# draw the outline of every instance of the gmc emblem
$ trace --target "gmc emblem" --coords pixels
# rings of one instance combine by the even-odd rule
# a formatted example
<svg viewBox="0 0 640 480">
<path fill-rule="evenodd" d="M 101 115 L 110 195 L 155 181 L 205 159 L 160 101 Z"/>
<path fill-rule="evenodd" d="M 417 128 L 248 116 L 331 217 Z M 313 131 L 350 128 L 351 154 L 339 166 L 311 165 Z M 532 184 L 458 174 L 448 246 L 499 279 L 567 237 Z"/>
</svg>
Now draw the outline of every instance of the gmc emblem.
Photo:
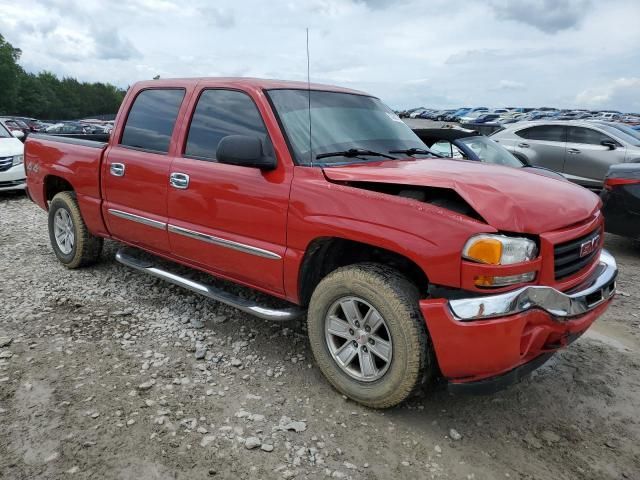
<svg viewBox="0 0 640 480">
<path fill-rule="evenodd" d="M 580 256 L 581 258 L 590 254 L 595 251 L 599 243 L 600 235 L 596 235 L 596 236 L 589 240 L 581 244 L 580 249 Z"/>
</svg>

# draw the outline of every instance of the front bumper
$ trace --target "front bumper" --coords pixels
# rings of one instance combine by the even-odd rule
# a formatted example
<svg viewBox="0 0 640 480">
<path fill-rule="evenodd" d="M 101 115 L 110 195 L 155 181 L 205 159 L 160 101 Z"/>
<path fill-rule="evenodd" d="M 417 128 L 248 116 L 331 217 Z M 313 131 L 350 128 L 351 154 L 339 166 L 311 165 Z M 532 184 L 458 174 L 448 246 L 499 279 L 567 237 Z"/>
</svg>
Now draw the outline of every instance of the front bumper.
<svg viewBox="0 0 640 480">
<path fill-rule="evenodd" d="M 565 293 L 550 287 L 538 286 L 529 286 L 510 292 L 487 296 L 453 300 L 441 299 L 421 300 L 420 306 L 428 328 L 442 375 L 451 384 L 473 383 L 496 377 L 505 376 L 497 384 L 502 386 L 520 379 L 523 371 L 532 371 L 526 365 L 538 367 L 542 356 L 546 358 L 581 335 L 606 309 L 615 293 L 616 262 L 608 252 L 602 251 L 598 267 L 584 283 Z"/>
<path fill-rule="evenodd" d="M 0 191 L 23 189 L 26 187 L 26 176 L 24 166 L 25 165 L 21 163 L 12 167 L 6 171 L 0 172 Z"/>
</svg>

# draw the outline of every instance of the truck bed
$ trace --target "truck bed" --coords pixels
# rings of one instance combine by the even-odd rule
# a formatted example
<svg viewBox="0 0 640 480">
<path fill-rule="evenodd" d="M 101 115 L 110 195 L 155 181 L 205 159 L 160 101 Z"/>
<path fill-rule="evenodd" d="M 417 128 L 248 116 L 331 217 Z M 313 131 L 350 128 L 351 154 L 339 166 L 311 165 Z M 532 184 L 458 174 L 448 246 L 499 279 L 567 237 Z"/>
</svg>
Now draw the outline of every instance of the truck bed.
<svg viewBox="0 0 640 480">
<path fill-rule="evenodd" d="M 81 211 L 90 231 L 99 234 L 108 234 L 101 215 L 101 167 L 103 154 L 108 144 L 102 141 L 82 138 L 77 138 L 65 135 L 54 135 L 32 134 L 28 138 L 25 144 L 25 168 L 28 179 L 28 192 L 33 201 L 43 208 L 48 209 L 48 203 L 51 199 L 54 186 L 61 182 L 65 182 L 73 186 Z"/>
</svg>

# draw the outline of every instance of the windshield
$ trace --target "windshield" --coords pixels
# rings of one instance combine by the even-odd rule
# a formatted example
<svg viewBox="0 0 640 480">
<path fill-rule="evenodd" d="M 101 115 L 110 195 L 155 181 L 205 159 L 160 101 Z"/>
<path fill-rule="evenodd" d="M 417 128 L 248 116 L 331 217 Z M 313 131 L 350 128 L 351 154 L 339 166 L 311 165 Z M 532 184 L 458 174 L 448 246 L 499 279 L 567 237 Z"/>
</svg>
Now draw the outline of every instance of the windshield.
<svg viewBox="0 0 640 480">
<path fill-rule="evenodd" d="M 10 138 L 14 136 L 6 129 L 2 123 L 0 123 L 0 138 Z"/>
<path fill-rule="evenodd" d="M 481 136 L 475 136 L 458 139 L 458 141 L 465 145 L 475 153 L 480 159 L 483 162 L 518 168 L 524 166 L 524 164 L 503 147 L 487 137 Z"/>
<path fill-rule="evenodd" d="M 413 148 L 427 149 L 427 147 L 399 117 L 378 99 L 362 95 L 314 90 L 310 92 L 311 108 L 309 113 L 309 92 L 305 90 L 282 89 L 267 91 L 270 97 L 287 137 L 297 164 L 323 166 L 388 160 L 380 156 L 363 156 L 347 157 L 338 155 L 317 160 L 318 155 L 357 149 L 367 150 L 387 154 L 392 150 L 405 150 Z M 312 158 L 310 150 L 309 135 L 310 131 L 309 118 L 311 116 Z"/>
</svg>

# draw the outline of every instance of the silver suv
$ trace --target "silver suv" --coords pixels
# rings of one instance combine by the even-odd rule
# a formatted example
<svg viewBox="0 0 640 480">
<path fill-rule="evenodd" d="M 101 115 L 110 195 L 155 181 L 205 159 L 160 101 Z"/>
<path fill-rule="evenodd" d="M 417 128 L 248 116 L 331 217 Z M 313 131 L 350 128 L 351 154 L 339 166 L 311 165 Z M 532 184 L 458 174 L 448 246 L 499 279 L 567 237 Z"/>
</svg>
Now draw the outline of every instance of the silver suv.
<svg viewBox="0 0 640 480">
<path fill-rule="evenodd" d="M 519 122 L 493 134 L 491 138 L 502 145 L 523 161 L 531 165 L 546 167 L 562 174 L 569 180 L 594 190 L 600 190 L 609 167 L 614 164 L 633 162 L 640 162 L 640 133 L 622 124 L 600 121 L 579 120 L 575 121 L 546 121 Z"/>
</svg>

